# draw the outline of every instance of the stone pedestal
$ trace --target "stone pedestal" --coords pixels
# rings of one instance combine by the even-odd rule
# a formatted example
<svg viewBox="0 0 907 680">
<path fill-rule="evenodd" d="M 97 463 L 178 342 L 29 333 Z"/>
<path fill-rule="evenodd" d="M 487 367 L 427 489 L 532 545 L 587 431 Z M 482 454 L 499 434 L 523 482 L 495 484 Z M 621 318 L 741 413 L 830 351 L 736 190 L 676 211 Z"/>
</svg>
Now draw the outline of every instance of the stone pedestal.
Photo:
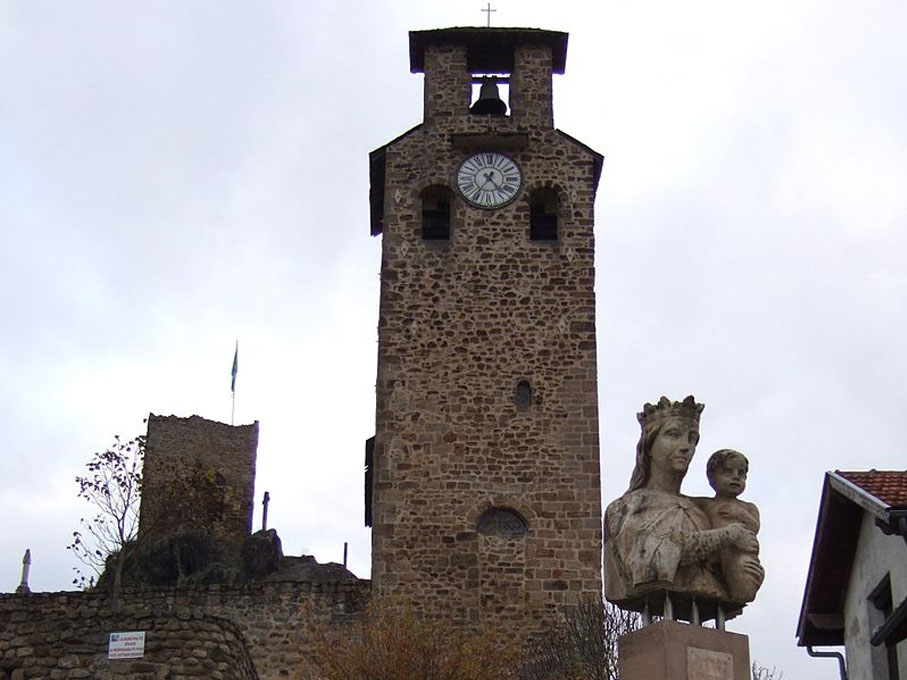
<svg viewBox="0 0 907 680">
<path fill-rule="evenodd" d="M 751 676 L 748 636 L 671 621 L 659 621 L 619 638 L 619 670 L 621 680 L 749 680 Z"/>
</svg>

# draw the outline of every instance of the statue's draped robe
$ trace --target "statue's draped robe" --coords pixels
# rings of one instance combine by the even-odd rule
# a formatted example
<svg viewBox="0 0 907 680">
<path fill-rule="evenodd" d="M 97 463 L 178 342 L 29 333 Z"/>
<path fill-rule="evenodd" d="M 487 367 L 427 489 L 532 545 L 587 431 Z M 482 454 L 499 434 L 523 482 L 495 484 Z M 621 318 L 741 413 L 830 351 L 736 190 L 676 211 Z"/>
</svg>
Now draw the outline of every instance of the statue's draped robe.
<svg viewBox="0 0 907 680">
<path fill-rule="evenodd" d="M 627 493 L 610 504 L 606 511 L 604 523 L 606 596 L 608 600 L 640 610 L 645 596 L 653 592 L 668 591 L 713 601 L 726 599 L 725 591 L 717 575 L 718 565 L 706 555 L 697 553 L 696 533 L 711 529 L 709 519 L 690 497 L 644 488 Z"/>
</svg>

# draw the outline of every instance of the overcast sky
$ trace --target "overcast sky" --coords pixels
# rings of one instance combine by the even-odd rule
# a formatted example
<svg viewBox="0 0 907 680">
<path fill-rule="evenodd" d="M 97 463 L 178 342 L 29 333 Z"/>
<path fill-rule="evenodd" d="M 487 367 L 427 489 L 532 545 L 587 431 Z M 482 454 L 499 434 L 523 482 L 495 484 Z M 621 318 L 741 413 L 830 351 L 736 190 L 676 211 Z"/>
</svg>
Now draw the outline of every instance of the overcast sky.
<svg viewBox="0 0 907 680">
<path fill-rule="evenodd" d="M 86 508 L 76 498 L 75 474 L 116 435 L 139 435 L 148 412 L 230 421 L 230 370 L 235 340 L 240 340 L 235 422 L 261 421 L 256 498 L 270 491 L 269 525 L 279 530 L 285 552 L 341 562 L 344 540 L 350 543 L 350 568 L 369 576 L 369 534 L 362 526 L 363 441 L 373 434 L 379 241 L 369 236 L 367 153 L 421 121 L 422 76 L 409 74 L 407 30 L 485 24 L 482 2 L 274 0 L 167 2 L 0 0 L 0 314 L 0 430 L 4 438 L 0 462 L 0 591 L 16 588 L 24 549 L 31 547 L 33 590 L 68 589 L 74 564 L 65 547 Z M 717 448 L 738 447 L 752 460 L 747 498 L 762 507 L 762 558 L 768 575 L 758 600 L 730 628 L 750 635 L 753 657 L 794 677 L 837 678 L 835 662 L 809 659 L 793 642 L 825 470 L 905 468 L 904 410 L 907 406 L 907 76 L 907 4 L 899 0 L 711 2 L 497 0 L 491 24 L 569 31 L 567 74 L 555 77 L 555 124 L 606 156 L 596 207 L 599 379 L 604 503 L 626 490 L 638 431 L 635 414 L 644 402 L 692 393 L 705 404 L 700 447 L 683 491 L 706 495 L 705 460 Z"/>
</svg>

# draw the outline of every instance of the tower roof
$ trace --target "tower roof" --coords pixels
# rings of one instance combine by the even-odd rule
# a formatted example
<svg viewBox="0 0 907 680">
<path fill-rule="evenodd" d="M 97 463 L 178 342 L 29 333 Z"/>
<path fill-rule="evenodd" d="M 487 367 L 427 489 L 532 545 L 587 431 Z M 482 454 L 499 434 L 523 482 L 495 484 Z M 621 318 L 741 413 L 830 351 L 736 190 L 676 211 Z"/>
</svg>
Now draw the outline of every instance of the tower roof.
<svg viewBox="0 0 907 680">
<path fill-rule="evenodd" d="M 515 46 L 531 44 L 551 46 L 552 52 L 552 72 L 559 74 L 564 73 L 565 67 L 568 33 L 530 28 L 495 28 L 455 27 L 451 28 L 410 32 L 410 64 L 411 72 L 416 73 L 424 72 L 425 50 L 431 45 L 451 44 L 465 46 L 467 50 L 467 64 L 470 71 L 476 73 L 512 73 L 514 66 L 513 54 Z"/>
</svg>

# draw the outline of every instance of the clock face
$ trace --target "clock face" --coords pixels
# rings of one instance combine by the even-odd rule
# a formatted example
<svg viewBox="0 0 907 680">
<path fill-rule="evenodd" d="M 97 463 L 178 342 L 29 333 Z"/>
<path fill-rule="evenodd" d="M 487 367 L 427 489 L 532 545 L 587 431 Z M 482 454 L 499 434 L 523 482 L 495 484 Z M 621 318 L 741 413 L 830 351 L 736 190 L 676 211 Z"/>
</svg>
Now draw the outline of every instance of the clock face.
<svg viewBox="0 0 907 680">
<path fill-rule="evenodd" d="M 480 152 L 467 157 L 458 168 L 456 176 L 457 187 L 463 198 L 470 204 L 479 208 L 492 209 L 502 207 L 515 199 L 522 185 L 522 173 L 515 161 L 508 156 L 497 152 Z"/>
</svg>

